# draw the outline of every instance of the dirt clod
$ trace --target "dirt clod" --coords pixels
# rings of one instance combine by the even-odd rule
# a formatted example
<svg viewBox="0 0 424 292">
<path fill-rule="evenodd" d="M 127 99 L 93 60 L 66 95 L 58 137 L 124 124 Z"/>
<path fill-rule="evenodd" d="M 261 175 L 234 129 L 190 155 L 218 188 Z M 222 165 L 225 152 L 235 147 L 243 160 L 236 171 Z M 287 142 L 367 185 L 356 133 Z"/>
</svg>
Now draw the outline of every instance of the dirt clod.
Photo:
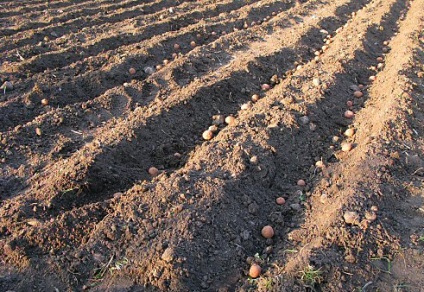
<svg viewBox="0 0 424 292">
<path fill-rule="evenodd" d="M 360 219 L 360 217 L 358 213 L 354 211 L 346 211 L 343 216 L 344 221 L 348 224 L 358 224 Z"/>
<path fill-rule="evenodd" d="M 174 249 L 170 247 L 168 248 L 166 248 L 164 252 L 162 254 L 161 259 L 168 263 L 172 261 L 173 260 L 175 255 L 174 254 Z"/>
</svg>

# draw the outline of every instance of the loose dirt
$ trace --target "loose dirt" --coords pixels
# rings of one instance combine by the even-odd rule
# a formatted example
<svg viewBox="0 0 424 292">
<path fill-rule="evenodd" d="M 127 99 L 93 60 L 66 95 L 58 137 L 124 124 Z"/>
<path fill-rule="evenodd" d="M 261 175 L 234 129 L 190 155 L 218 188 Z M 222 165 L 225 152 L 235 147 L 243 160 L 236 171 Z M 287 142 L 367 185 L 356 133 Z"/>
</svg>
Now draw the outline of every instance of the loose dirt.
<svg viewBox="0 0 424 292">
<path fill-rule="evenodd" d="M 2 86 L 0 97 L 0 291 L 422 291 L 424 284 L 424 37 L 424 0 L 346 0 L 178 1 L 162 0 L 94 1 L 75 0 L 69 1 L 2 1 L 0 5 L 0 79 Z M 249 269 L 254 263 L 261 267 L 261 276 L 251 279 Z M 271 225 L 273 232 L 262 235 L 262 228 Z M 225 123 L 229 115 L 235 120 Z"/>
</svg>

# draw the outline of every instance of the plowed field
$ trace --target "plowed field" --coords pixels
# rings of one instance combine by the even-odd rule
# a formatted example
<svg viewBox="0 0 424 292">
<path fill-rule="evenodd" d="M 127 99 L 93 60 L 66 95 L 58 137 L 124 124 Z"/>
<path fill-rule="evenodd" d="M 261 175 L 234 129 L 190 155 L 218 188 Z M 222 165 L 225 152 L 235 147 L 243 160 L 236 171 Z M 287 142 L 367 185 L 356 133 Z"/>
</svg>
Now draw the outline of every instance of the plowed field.
<svg viewBox="0 0 424 292">
<path fill-rule="evenodd" d="M 411 291 L 424 291 L 424 0 L 250 0 L 186 1 L 182 0 L 0 1 L 0 167 L 0 291 Z M 274 234 L 262 235 L 262 227 L 270 225 Z M 249 274 L 250 268 L 261 266 L 260 276 Z"/>
</svg>

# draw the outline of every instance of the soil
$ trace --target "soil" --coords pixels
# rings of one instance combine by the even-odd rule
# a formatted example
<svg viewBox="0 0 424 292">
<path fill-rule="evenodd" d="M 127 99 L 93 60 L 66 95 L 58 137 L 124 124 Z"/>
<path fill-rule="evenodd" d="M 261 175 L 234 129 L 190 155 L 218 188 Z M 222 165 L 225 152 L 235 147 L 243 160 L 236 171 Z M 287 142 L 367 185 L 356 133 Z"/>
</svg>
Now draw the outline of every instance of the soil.
<svg viewBox="0 0 424 292">
<path fill-rule="evenodd" d="M 424 0 L 319 0 L 175 1 L 167 0 L 89 1 L 85 0 L 39 1 L 2 1 L 0 5 L 0 79 L 2 86 L 0 98 L 0 291 L 423 291 L 424 278 Z M 260 264 L 263 273 L 255 279 L 248 276 L 251 264 Z M 260 233 L 265 225 L 273 226 L 274 235 L 266 240 Z M 213 138 L 205 140 L 201 134 L 212 126 Z M 285 204 L 276 204 L 277 197 L 284 197 Z M 223 121 L 231 115 L 235 122 Z"/>
</svg>

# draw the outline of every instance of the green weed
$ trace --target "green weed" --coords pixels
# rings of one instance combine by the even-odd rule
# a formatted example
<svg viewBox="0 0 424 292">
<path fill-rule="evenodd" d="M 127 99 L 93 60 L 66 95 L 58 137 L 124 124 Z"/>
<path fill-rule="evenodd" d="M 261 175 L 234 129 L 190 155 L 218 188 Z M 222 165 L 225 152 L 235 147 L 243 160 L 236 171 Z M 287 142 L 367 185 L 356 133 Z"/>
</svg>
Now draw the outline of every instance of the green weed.
<svg viewBox="0 0 424 292">
<path fill-rule="evenodd" d="M 313 286 L 313 285 L 321 283 L 323 279 L 322 275 L 322 271 L 319 269 L 315 269 L 313 266 L 309 265 L 305 268 L 305 269 L 299 272 L 301 275 L 301 279 L 305 284 Z"/>
</svg>

